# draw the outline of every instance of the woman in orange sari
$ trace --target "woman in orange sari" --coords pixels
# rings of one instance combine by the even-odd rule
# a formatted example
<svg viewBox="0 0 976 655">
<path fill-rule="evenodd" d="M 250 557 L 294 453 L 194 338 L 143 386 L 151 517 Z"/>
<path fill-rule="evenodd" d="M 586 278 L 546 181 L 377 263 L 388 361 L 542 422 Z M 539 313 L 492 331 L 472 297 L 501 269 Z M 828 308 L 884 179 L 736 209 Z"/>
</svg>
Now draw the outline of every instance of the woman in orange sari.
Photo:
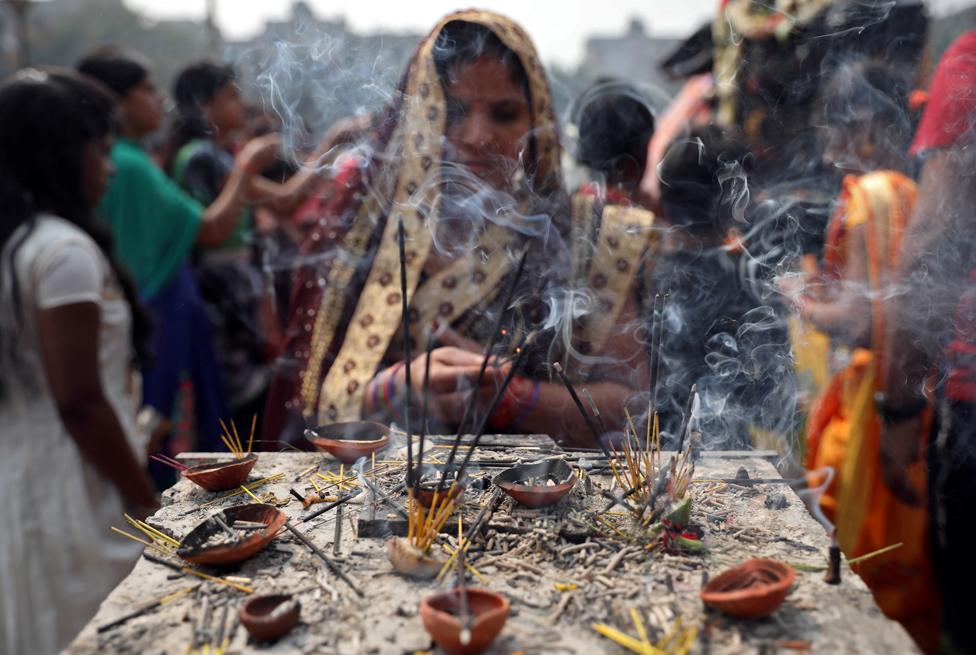
<svg viewBox="0 0 976 655">
<path fill-rule="evenodd" d="M 900 548 L 856 566 L 856 570 L 872 590 L 881 609 L 891 618 L 899 620 L 927 653 L 936 648 L 939 610 L 928 552 L 927 511 L 901 503 L 884 486 L 878 461 L 880 422 L 874 408 L 874 396 L 884 375 L 884 297 L 900 255 L 902 238 L 917 196 L 914 182 L 897 170 L 904 161 L 911 129 L 905 106 L 907 86 L 880 64 L 842 67 L 824 91 L 825 162 L 846 172 L 838 205 L 828 228 L 820 285 L 795 297 L 799 315 L 830 335 L 836 348 L 847 349 L 849 360 L 812 408 L 808 423 L 806 464 L 813 482 L 822 484 L 827 467 L 833 470 L 833 478 L 819 502 L 826 516 L 835 526 L 837 538 L 848 559 L 899 543 Z M 925 474 L 920 468 L 912 472 L 920 487 Z"/>
</svg>

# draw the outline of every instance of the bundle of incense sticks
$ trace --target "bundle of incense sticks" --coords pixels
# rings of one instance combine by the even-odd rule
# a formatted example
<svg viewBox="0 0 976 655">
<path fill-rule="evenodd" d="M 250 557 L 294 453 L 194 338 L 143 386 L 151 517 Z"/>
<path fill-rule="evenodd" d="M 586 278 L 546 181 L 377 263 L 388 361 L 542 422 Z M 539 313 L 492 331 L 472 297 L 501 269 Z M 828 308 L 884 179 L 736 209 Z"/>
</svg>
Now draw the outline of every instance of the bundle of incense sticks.
<svg viewBox="0 0 976 655">
<path fill-rule="evenodd" d="M 246 451 L 245 451 L 234 421 L 230 419 L 231 430 L 228 430 L 227 426 L 221 418 L 220 422 L 223 432 L 220 436 L 221 439 L 231 452 L 239 459 L 243 458 L 247 454 L 251 454 L 256 426 L 256 413 L 252 419 L 251 428 Z"/>
<path fill-rule="evenodd" d="M 408 488 L 408 540 L 416 548 L 423 552 L 428 552 L 441 529 L 455 509 L 455 501 L 457 497 L 455 481 L 447 492 L 441 493 L 436 490 L 429 508 L 424 507 Z"/>
<path fill-rule="evenodd" d="M 638 437 L 631 418 L 627 411 L 628 427 L 625 432 L 626 438 L 623 445 L 623 458 L 617 452 L 615 457 L 610 459 L 609 462 L 614 478 L 618 485 L 629 494 L 637 497 L 639 508 L 644 506 L 650 499 L 661 471 L 660 458 L 660 436 L 659 423 L 656 415 L 654 416 L 650 433 L 643 445 Z"/>
<path fill-rule="evenodd" d="M 509 385 L 525 356 L 531 335 L 525 335 L 516 348 L 516 356 L 506 377 L 496 393 L 478 428 L 453 481 L 447 490 L 443 490 L 440 486 L 435 490 L 430 507 L 426 508 L 414 498 L 413 494 L 408 494 L 408 541 L 423 552 L 428 551 L 445 523 L 455 508 L 455 500 L 459 495 L 457 487 L 486 429 L 491 416 L 496 410 Z M 455 440 L 455 450 L 461 439 L 458 435 Z M 440 483 L 444 482 L 444 474 Z"/>
<path fill-rule="evenodd" d="M 180 542 L 172 537 L 151 526 L 145 522 L 134 518 L 127 514 L 123 515 L 128 524 L 143 534 L 148 540 L 144 539 L 111 525 L 111 530 L 116 533 L 127 538 L 164 553 L 172 553 L 180 546 Z"/>
<path fill-rule="evenodd" d="M 169 456 L 161 453 L 150 456 L 150 459 L 164 465 L 179 471 L 187 470 L 189 467 Z"/>
</svg>

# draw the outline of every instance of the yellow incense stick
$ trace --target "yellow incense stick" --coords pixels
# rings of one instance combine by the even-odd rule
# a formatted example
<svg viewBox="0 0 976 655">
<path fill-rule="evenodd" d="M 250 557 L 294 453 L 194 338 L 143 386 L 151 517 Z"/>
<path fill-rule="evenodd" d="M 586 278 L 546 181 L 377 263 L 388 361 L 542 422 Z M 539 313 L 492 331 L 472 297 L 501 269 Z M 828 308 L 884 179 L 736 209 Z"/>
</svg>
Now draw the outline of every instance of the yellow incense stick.
<svg viewBox="0 0 976 655">
<path fill-rule="evenodd" d="M 868 553 L 848 560 L 848 565 L 855 565 L 865 561 L 897 549 L 903 546 L 903 541 Z"/>
<path fill-rule="evenodd" d="M 180 542 L 175 539 L 144 522 L 133 518 L 127 514 L 123 514 L 124 517 L 130 524 L 139 529 L 151 537 L 156 537 L 173 545 L 174 546 L 180 546 Z"/>
<path fill-rule="evenodd" d="M 426 535 L 426 540 L 424 550 L 428 550 L 455 508 L 455 502 L 450 502 L 442 511 L 440 517 L 436 520 L 432 530 Z"/>
<path fill-rule="evenodd" d="M 248 594 L 253 593 L 254 590 L 246 586 L 221 578 L 209 575 L 188 567 L 182 567 L 180 571 L 200 578 L 206 580 L 226 585 Z"/>
<path fill-rule="evenodd" d="M 242 485 L 241 484 L 241 489 L 253 499 L 258 503 L 262 503 L 262 501 L 255 496 L 246 486 Z"/>
<path fill-rule="evenodd" d="M 640 655 L 651 653 L 660 652 L 652 646 L 650 650 L 646 649 L 640 641 L 608 625 L 604 624 L 594 623 L 591 627 L 597 632 L 603 636 L 613 641 L 619 645 L 631 651 Z"/>
<path fill-rule="evenodd" d="M 416 514 L 416 509 L 414 506 L 414 498 L 412 487 L 407 489 L 407 500 L 408 522 L 408 541 L 413 542 L 417 525 Z"/>
<path fill-rule="evenodd" d="M 226 441 L 225 441 L 232 452 L 237 453 L 236 447 L 232 444 L 233 438 L 230 431 L 227 426 L 222 419 L 218 419 L 221 426 L 224 432 L 222 438 L 226 437 Z"/>
<path fill-rule="evenodd" d="M 630 616 L 635 628 L 642 643 L 645 648 L 650 647 L 651 645 L 644 627 L 643 622 L 640 617 L 639 613 L 636 608 L 631 608 L 630 612 Z"/>
<path fill-rule="evenodd" d="M 252 418 L 252 421 L 248 443 L 247 452 L 249 455 L 252 451 L 252 446 L 256 428 L 256 419 L 257 417 L 255 413 Z"/>
<path fill-rule="evenodd" d="M 240 458 L 240 456 L 236 450 L 235 446 L 223 435 L 220 435 L 220 437 L 223 442 L 228 448 L 231 453 L 235 455 L 235 457 Z"/>
<path fill-rule="evenodd" d="M 165 553 L 167 551 L 154 542 L 149 542 L 127 532 L 113 526 L 111 526 L 111 530 L 131 540 L 139 543 L 145 546 L 155 548 Z"/>
<path fill-rule="evenodd" d="M 158 601 L 160 605 L 164 605 L 169 603 L 189 593 L 199 587 L 199 582 L 198 584 L 179 590 L 161 598 Z"/>
<path fill-rule="evenodd" d="M 232 418 L 230 422 L 233 433 L 234 439 L 237 446 L 238 453 L 243 455 L 243 445 L 238 433 L 235 422 Z"/>
</svg>

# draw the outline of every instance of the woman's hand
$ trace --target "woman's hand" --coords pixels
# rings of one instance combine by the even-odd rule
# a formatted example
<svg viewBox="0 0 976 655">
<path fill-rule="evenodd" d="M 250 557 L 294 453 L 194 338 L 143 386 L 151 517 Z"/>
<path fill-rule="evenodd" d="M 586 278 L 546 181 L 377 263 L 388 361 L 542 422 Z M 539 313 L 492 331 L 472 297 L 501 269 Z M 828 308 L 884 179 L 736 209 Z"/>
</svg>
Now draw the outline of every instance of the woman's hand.
<svg viewBox="0 0 976 655">
<path fill-rule="evenodd" d="M 245 144 L 237 156 L 236 161 L 245 171 L 251 175 L 257 174 L 273 165 L 280 153 L 281 147 L 281 137 L 276 134 L 270 134 L 252 139 Z"/>
<path fill-rule="evenodd" d="M 473 392 L 477 395 L 476 407 L 482 411 L 487 408 L 508 371 L 508 364 L 499 366 L 497 360 L 490 360 L 479 385 L 475 389 L 484 357 L 483 353 L 474 353 L 452 346 L 431 350 L 427 398 L 429 418 L 439 422 L 459 423 Z M 365 408 L 367 413 L 400 413 L 406 401 L 406 370 L 401 362 L 379 373 L 371 384 L 371 391 L 367 395 Z M 411 360 L 411 409 L 414 416 L 418 416 L 423 404 L 424 390 L 424 374 L 428 354 L 424 353 Z"/>
</svg>

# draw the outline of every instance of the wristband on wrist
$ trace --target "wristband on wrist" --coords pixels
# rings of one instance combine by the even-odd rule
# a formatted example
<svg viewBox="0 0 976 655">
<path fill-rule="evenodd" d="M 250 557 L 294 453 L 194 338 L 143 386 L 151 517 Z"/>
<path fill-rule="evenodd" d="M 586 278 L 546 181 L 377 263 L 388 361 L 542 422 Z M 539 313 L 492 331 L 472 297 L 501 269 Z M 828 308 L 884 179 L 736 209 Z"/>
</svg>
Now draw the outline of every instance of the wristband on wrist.
<svg viewBox="0 0 976 655">
<path fill-rule="evenodd" d="M 393 399 L 396 391 L 396 376 L 399 370 L 403 365 L 401 361 L 388 370 L 385 376 L 378 381 L 378 395 L 383 407 L 393 419 L 398 418 L 398 413 L 396 408 L 393 403 Z"/>
</svg>

